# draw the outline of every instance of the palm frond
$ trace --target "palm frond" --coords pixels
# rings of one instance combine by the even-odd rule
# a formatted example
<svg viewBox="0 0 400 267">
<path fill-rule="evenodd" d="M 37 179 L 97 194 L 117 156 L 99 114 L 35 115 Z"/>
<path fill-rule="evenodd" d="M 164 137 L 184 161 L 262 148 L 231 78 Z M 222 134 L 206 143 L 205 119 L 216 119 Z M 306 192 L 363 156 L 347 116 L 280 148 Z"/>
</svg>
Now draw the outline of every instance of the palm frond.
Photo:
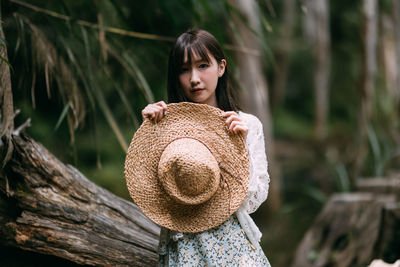
<svg viewBox="0 0 400 267">
<path fill-rule="evenodd" d="M 25 17 L 18 15 L 22 24 L 26 24 L 29 28 L 32 47 L 32 79 L 31 94 L 33 107 L 35 107 L 35 87 L 37 68 L 42 67 L 44 71 L 47 95 L 50 99 L 52 95 L 51 85 L 54 80 L 58 86 L 56 87 L 64 105 L 69 104 L 71 115 L 70 133 L 74 132 L 85 117 L 85 102 L 77 84 L 76 76 L 71 68 L 65 61 L 62 55 L 59 54 L 55 46 L 46 36 L 42 30 Z M 73 135 L 71 135 L 72 143 L 74 139 Z M 66 116 L 60 116 L 63 118 Z"/>
<path fill-rule="evenodd" d="M 124 138 L 120 129 L 105 99 L 102 89 L 97 82 L 98 80 L 94 78 L 92 65 L 91 60 L 91 53 L 90 53 L 88 36 L 86 30 L 81 26 L 86 53 L 87 60 L 86 60 L 89 85 L 94 96 L 95 96 L 100 109 L 109 125 L 113 131 L 120 145 L 125 152 L 127 151 L 128 147 L 127 143 Z"/>
<path fill-rule="evenodd" d="M 132 56 L 128 55 L 125 51 L 121 57 L 108 43 L 107 48 L 108 52 L 122 65 L 125 70 L 135 81 L 138 86 L 141 90 L 145 98 L 148 103 L 153 103 L 154 101 L 155 103 L 153 94 L 149 86 L 147 81 L 144 76 L 142 72 L 137 66 Z"/>
<path fill-rule="evenodd" d="M 114 87 L 117 91 L 120 98 L 130 118 L 131 118 L 134 129 L 132 130 L 135 130 L 139 128 L 139 121 L 137 117 L 134 113 L 129 102 L 128 98 L 117 82 L 113 81 L 111 75 L 110 71 L 106 68 L 104 66 L 104 71 L 107 76 L 107 77 L 112 83 Z"/>
</svg>

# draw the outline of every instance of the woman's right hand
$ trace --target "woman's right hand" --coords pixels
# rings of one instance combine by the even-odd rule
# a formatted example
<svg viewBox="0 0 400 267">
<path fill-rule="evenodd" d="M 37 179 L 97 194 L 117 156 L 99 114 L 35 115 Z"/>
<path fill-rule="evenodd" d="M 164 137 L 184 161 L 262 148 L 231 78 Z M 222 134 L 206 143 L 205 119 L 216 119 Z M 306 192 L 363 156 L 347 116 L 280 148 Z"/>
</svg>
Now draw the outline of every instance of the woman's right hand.
<svg viewBox="0 0 400 267">
<path fill-rule="evenodd" d="M 156 122 L 160 121 L 164 116 L 167 110 L 167 106 L 165 102 L 163 101 L 159 101 L 159 102 L 151 104 L 148 104 L 142 111 L 142 116 L 144 121 L 146 117 L 147 118 Z"/>
</svg>

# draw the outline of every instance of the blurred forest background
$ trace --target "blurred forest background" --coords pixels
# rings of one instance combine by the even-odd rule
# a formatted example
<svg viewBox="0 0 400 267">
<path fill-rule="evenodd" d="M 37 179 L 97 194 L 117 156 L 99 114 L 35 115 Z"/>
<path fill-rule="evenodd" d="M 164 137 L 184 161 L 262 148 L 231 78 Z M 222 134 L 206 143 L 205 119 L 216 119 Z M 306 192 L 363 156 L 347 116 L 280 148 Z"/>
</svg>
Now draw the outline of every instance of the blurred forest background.
<svg viewBox="0 0 400 267">
<path fill-rule="evenodd" d="M 166 99 L 166 78 L 168 54 L 175 38 L 189 28 L 201 28 L 213 33 L 225 49 L 233 83 L 240 94 L 248 97 L 243 106 L 245 111 L 257 113 L 264 123 L 272 187 L 270 198 L 253 216 L 263 233 L 262 246 L 272 266 L 288 266 L 298 243 L 330 195 L 335 192 L 352 191 L 357 178 L 367 179 L 392 175 L 400 166 L 399 104 L 400 88 L 400 3 L 396 0 L 357 0 L 353 1 L 301 0 L 159 0 L 137 1 L 119 0 L 31 1 L 7 0 L 1 2 L 5 39 L 0 42 L 7 45 L 12 82 L 14 107 L 21 112 L 15 119 L 15 125 L 20 125 L 30 118 L 32 126 L 26 132 L 57 156 L 61 161 L 74 165 L 88 178 L 119 196 L 130 200 L 123 175 L 125 153 L 133 134 L 141 122 L 141 110 L 149 103 Z M 258 62 L 257 73 L 246 73 L 242 57 Z M 263 85 L 256 88 L 249 88 L 246 76 Z M 253 103 L 249 94 L 264 97 L 260 103 Z"/>
</svg>

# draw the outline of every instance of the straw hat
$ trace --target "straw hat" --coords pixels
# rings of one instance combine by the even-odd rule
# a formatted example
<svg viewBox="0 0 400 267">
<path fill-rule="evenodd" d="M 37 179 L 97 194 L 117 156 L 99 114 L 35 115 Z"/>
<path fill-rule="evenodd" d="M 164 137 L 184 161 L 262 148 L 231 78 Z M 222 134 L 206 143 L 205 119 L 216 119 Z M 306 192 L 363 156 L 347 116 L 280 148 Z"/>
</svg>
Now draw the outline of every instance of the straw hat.
<svg viewBox="0 0 400 267">
<path fill-rule="evenodd" d="M 246 196 L 250 177 L 248 155 L 243 136 L 229 132 L 222 116 L 223 110 L 207 105 L 183 102 L 168 105 L 168 111 L 164 118 L 157 123 L 146 119 L 134 135 L 126 156 L 124 172 L 129 192 L 133 200 L 146 216 L 156 223 L 169 229 L 181 232 L 199 232 L 217 226 L 229 218 L 238 208 Z"/>
</svg>

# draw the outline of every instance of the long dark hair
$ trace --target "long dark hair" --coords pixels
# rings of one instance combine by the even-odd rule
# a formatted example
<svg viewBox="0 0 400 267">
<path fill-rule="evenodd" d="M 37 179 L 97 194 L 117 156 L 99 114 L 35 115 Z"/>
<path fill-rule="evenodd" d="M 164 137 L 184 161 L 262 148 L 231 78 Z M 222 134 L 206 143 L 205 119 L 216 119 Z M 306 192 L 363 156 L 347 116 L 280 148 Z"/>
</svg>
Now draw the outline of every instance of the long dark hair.
<svg viewBox="0 0 400 267">
<path fill-rule="evenodd" d="M 182 70 L 182 67 L 185 51 L 187 51 L 188 61 L 190 65 L 194 53 L 199 56 L 206 62 L 210 63 L 211 61 L 207 53 L 208 52 L 215 58 L 218 64 L 224 59 L 227 60 L 220 45 L 214 36 L 205 30 L 189 30 L 178 37 L 169 55 L 167 92 L 169 103 L 184 102 L 189 102 L 184 93 L 179 81 L 179 76 Z M 225 111 L 233 110 L 234 111 L 238 111 L 239 107 L 236 100 L 237 99 L 230 84 L 228 77 L 228 70 L 226 65 L 224 74 L 218 79 L 216 94 L 217 103 L 219 108 Z"/>
</svg>

